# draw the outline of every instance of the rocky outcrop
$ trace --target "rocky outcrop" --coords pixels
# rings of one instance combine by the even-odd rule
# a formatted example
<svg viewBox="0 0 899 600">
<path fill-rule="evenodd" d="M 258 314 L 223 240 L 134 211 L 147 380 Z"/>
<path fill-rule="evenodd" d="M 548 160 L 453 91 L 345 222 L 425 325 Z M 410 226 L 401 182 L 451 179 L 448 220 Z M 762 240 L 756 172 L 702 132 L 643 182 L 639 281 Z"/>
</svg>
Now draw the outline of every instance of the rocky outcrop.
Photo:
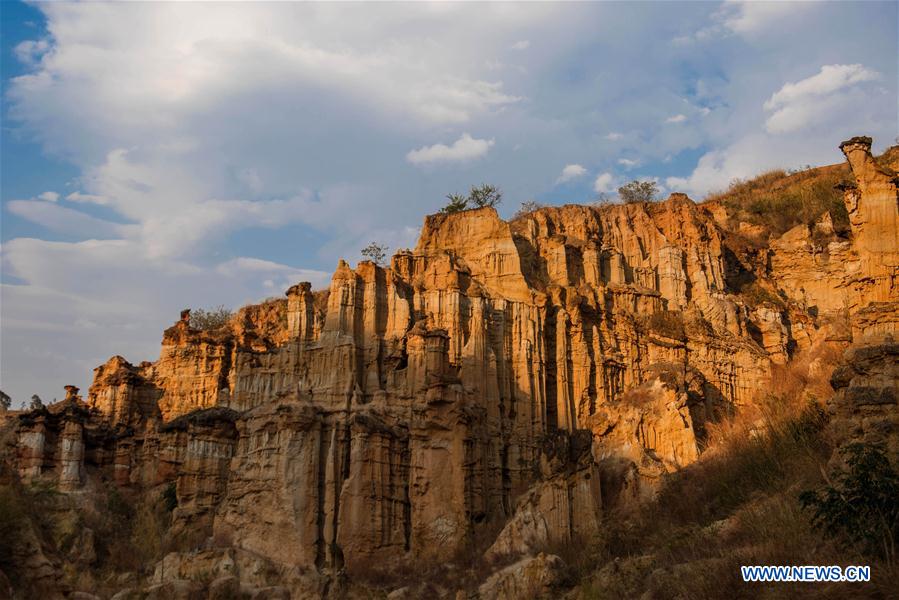
<svg viewBox="0 0 899 600">
<path fill-rule="evenodd" d="M 833 227 L 828 214 L 811 227 L 800 225 L 772 243 L 771 268 L 773 277 L 788 296 L 815 313 L 846 311 L 851 315 L 879 303 L 886 303 L 882 308 L 885 314 L 896 314 L 896 299 L 899 295 L 899 182 L 896 175 L 878 164 L 871 153 L 871 137 L 855 137 L 839 145 L 851 168 L 852 181 L 841 185 L 851 228 L 851 239 L 831 239 Z"/>
<path fill-rule="evenodd" d="M 534 557 L 528 557 L 500 570 L 489 577 L 478 589 L 478 596 L 480 600 L 500 600 L 510 598 L 537 598 L 544 597 L 552 592 L 553 588 L 559 585 L 563 579 L 564 562 L 557 556 L 540 553 Z"/>
<path fill-rule="evenodd" d="M 870 158 L 870 140 L 855 138 L 842 146 L 857 182 L 844 190 L 852 227 L 851 238 L 834 241 L 828 217 L 790 231 L 767 247 L 742 256 L 721 216 L 676 193 L 663 203 L 543 208 L 506 223 L 490 208 L 427 216 L 416 249 L 397 253 L 387 268 L 365 261 L 353 268 L 341 259 L 327 291 L 313 291 L 308 283 L 293 285 L 282 298 L 243 308 L 224 326 L 209 331 L 191 328 L 189 310 L 164 333 L 159 360 L 134 366 L 118 355 L 97 369 L 85 404 L 74 390 L 61 405 L 7 419 L 15 433 L 15 467 L 22 479 L 50 478 L 66 491 L 83 490 L 93 478 L 105 478 L 135 493 L 175 485 L 174 530 L 225 541 L 233 551 L 264 558 L 279 569 L 336 574 L 375 564 L 384 566 L 445 561 L 488 532 L 502 531 L 487 552 L 490 557 L 526 554 L 595 535 L 603 509 L 652 496 L 661 477 L 698 459 L 707 424 L 752 403 L 769 378 L 772 365 L 788 363 L 796 349 L 826 335 L 887 344 L 897 324 L 896 182 Z M 872 373 L 884 381 L 895 373 L 853 357 L 850 363 L 862 369 L 834 380 L 846 400 L 836 410 L 847 431 L 881 431 L 892 420 L 866 416 L 872 402 L 856 402 Z M 514 577 L 497 575 L 483 594 L 508 594 Z M 531 561 L 508 572 L 545 585 L 549 579 L 529 576 Z"/>
<path fill-rule="evenodd" d="M 846 352 L 842 364 L 834 371 L 830 383 L 837 392 L 828 402 L 828 409 L 831 415 L 830 426 L 836 446 L 843 447 L 852 443 L 863 443 L 882 446 L 891 458 L 899 464 L 899 343 L 890 341 L 885 343 L 853 347 Z"/>
</svg>

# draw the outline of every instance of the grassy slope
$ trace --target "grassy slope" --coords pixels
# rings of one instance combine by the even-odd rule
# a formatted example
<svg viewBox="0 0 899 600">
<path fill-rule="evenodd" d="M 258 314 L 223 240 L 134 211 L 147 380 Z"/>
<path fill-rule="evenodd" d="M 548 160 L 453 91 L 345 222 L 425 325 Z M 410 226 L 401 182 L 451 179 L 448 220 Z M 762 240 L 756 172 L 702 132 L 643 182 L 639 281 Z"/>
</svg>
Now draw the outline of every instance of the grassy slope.
<svg viewBox="0 0 899 600">
<path fill-rule="evenodd" d="M 826 465 L 833 449 L 827 433 L 827 416 L 820 403 L 831 392 L 820 365 L 834 363 L 840 353 L 837 345 L 819 345 L 812 352 L 777 373 L 772 388 L 758 412 L 718 426 L 701 461 L 669 477 L 655 501 L 628 513 L 612 511 L 607 517 L 604 537 L 587 552 L 569 556 L 577 585 L 569 596 L 585 600 L 621 598 L 686 599 L 749 598 L 891 598 L 899 586 L 899 567 L 863 555 L 851 546 L 826 538 L 810 524 L 810 514 L 800 506 L 799 493 L 820 487 L 825 481 Z M 740 565 L 835 565 L 871 565 L 873 582 L 867 584 L 849 583 L 788 584 L 784 583 L 744 583 L 740 576 Z"/>
<path fill-rule="evenodd" d="M 841 163 L 793 172 L 778 170 L 769 171 L 751 179 L 734 181 L 726 191 L 712 194 L 706 198 L 705 203 L 710 206 L 717 204 L 724 207 L 732 224 L 743 222 L 762 228 L 764 237 L 778 237 L 796 225 L 814 223 L 825 211 L 830 211 L 837 234 L 847 235 L 849 230 L 848 216 L 842 200 L 842 193 L 833 187 L 837 184 L 850 181 L 851 175 L 847 164 Z M 899 146 L 893 146 L 876 158 L 882 165 L 895 170 L 899 167 Z"/>
</svg>

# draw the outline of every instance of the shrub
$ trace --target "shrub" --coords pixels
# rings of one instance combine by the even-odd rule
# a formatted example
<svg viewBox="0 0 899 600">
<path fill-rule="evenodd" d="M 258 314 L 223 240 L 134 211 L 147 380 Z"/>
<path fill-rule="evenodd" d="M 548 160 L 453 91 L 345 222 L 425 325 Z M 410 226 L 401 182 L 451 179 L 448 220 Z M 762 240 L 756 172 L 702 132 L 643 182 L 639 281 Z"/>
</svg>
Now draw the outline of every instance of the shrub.
<svg viewBox="0 0 899 600">
<path fill-rule="evenodd" d="M 218 329 L 226 325 L 233 315 L 232 311 L 222 305 L 209 309 L 197 309 L 190 312 L 190 327 L 194 329 L 203 330 L 211 330 Z"/>
<path fill-rule="evenodd" d="M 26 515 L 25 498 L 10 486 L 3 485 L 0 489 L 0 570 L 8 574 L 15 573 L 16 567 L 16 552 L 22 538 Z"/>
<path fill-rule="evenodd" d="M 454 213 L 473 208 L 495 207 L 501 203 L 502 197 L 502 192 L 498 187 L 488 184 L 483 184 L 479 186 L 472 186 L 469 192 L 468 196 L 453 193 L 447 195 L 448 204 L 443 207 L 440 212 L 445 213 Z"/>
<path fill-rule="evenodd" d="M 672 339 L 682 340 L 686 340 L 686 334 L 683 314 L 679 311 L 664 310 L 656 312 L 645 318 L 645 326 L 648 330 Z"/>
<path fill-rule="evenodd" d="M 883 558 L 890 562 L 896 560 L 896 544 L 899 539 L 899 477 L 880 446 L 856 443 L 846 447 L 841 453 L 846 457 L 847 470 L 833 474 L 833 482 L 816 491 L 806 491 L 801 494 L 800 501 L 804 508 L 812 510 L 812 523 L 823 528 L 828 536 L 849 541 L 866 554 Z"/>
<path fill-rule="evenodd" d="M 772 305 L 781 310 L 786 309 L 786 304 L 782 298 L 772 291 L 756 282 L 743 286 L 740 290 L 740 294 L 746 304 L 752 308 L 756 308 L 765 304 Z"/>
<path fill-rule="evenodd" d="M 468 202 L 467 198 L 459 194 L 447 194 L 448 203 L 441 210 L 442 213 L 451 213 L 460 212 L 468 208 Z"/>
</svg>

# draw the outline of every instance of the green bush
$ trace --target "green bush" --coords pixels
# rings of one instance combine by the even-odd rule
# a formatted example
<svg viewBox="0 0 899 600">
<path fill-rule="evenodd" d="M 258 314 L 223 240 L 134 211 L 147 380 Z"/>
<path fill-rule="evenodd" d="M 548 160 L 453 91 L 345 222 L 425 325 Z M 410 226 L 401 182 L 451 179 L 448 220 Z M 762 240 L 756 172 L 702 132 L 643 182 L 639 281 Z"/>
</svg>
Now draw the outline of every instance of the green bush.
<svg viewBox="0 0 899 600">
<path fill-rule="evenodd" d="M 495 207 L 501 203 L 502 199 L 502 192 L 498 187 L 488 184 L 483 184 L 479 186 L 472 186 L 467 196 L 455 193 L 447 195 L 448 203 L 441 209 L 440 213 L 453 213 L 475 208 Z"/>
<path fill-rule="evenodd" d="M 22 536 L 24 523 L 27 516 L 23 496 L 9 486 L 1 486 L 0 491 L 0 569 L 5 573 L 10 574 L 16 566 L 15 555 Z"/>
<path fill-rule="evenodd" d="M 801 504 L 812 511 L 812 523 L 823 528 L 829 537 L 845 540 L 866 554 L 879 557 L 892 563 L 896 558 L 896 544 L 899 539 L 899 477 L 880 446 L 855 443 L 846 447 L 842 452 L 846 459 L 847 469 L 833 474 L 832 483 L 816 491 L 804 491 L 800 497 Z"/>
</svg>

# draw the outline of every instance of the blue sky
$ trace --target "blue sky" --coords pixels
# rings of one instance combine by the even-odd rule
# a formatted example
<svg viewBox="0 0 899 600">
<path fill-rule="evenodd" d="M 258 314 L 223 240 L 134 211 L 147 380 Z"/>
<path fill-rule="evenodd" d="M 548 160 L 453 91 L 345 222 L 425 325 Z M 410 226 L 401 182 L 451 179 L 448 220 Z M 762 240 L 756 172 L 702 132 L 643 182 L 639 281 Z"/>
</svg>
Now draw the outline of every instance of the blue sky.
<svg viewBox="0 0 899 600">
<path fill-rule="evenodd" d="M 838 162 L 840 140 L 856 134 L 874 135 L 876 149 L 888 146 L 897 135 L 897 5 L 893 3 L 678 2 L 514 4 L 68 3 L 28 4 L 2 2 L 2 287 L 0 291 L 0 386 L 18 402 L 35 393 L 51 400 L 68 382 L 87 388 L 94 368 L 115 353 L 135 362 L 156 359 L 162 330 L 187 306 L 239 305 L 278 294 L 299 279 L 325 286 L 338 259 L 358 260 L 360 249 L 374 239 L 395 249 L 414 245 L 423 216 L 440 208 L 446 195 L 485 181 L 505 191 L 501 214 L 509 217 L 525 199 L 551 204 L 589 201 L 631 179 L 655 178 L 665 192 L 685 191 L 695 199 L 766 169 Z"/>
</svg>

